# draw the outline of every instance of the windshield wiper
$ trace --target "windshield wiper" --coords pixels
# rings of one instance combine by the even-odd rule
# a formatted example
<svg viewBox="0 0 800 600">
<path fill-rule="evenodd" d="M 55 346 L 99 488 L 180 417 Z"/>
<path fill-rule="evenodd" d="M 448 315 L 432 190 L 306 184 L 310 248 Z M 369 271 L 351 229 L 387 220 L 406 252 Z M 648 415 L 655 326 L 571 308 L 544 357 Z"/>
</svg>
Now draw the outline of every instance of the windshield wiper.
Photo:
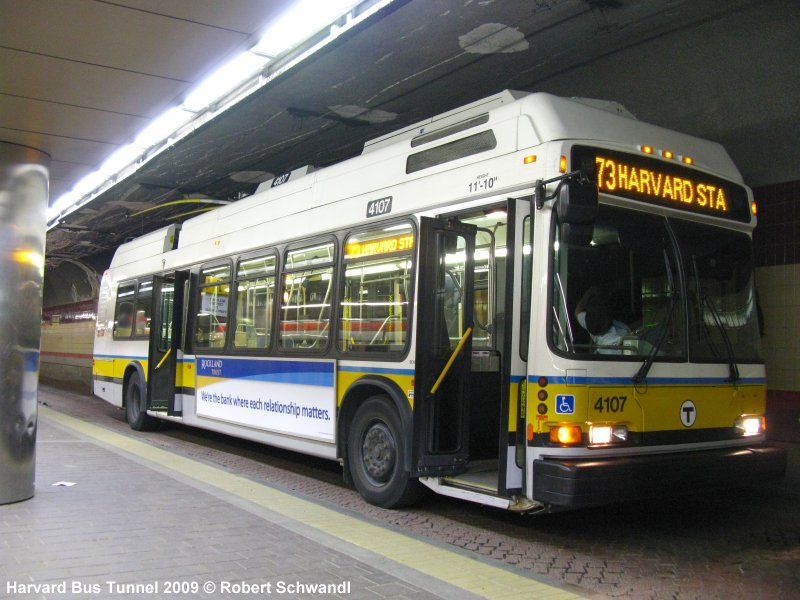
<svg viewBox="0 0 800 600">
<path fill-rule="evenodd" d="M 659 335 L 642 365 L 632 379 L 634 384 L 638 385 L 645 380 L 657 355 L 666 339 L 677 303 L 676 301 L 677 295 L 672 269 L 667 250 L 664 247 L 662 250 L 668 286 L 670 293 L 670 303 L 666 318 L 660 330 Z"/>
<path fill-rule="evenodd" d="M 648 355 L 632 379 L 634 384 L 638 385 L 644 381 L 651 368 L 655 358 L 663 345 L 666 339 L 677 304 L 676 300 L 677 292 L 670 293 L 670 305 L 665 319 L 660 328 L 659 334 Z"/>
<path fill-rule="evenodd" d="M 732 344 L 725 328 L 721 321 L 720 317 L 708 295 L 703 295 L 701 301 L 701 306 L 706 305 L 721 333 L 728 357 L 729 371 L 729 377 L 726 382 L 735 384 L 740 378 L 738 367 L 736 363 L 734 350 Z"/>
</svg>

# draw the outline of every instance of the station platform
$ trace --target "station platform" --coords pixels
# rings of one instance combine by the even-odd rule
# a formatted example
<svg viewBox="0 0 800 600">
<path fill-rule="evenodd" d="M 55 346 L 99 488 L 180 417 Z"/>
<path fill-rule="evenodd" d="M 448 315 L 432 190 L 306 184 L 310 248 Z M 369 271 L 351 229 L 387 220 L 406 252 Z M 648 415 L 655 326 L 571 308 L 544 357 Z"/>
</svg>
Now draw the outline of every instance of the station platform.
<svg viewBox="0 0 800 600">
<path fill-rule="evenodd" d="M 158 443 L 158 439 L 129 434 L 50 408 L 46 400 L 59 392 L 40 392 L 36 496 L 27 501 L 0 507 L 0 597 L 51 598 L 263 598 L 273 596 L 296 598 L 334 597 L 355 599 L 514 598 L 568 599 L 585 595 L 578 587 L 555 582 L 390 526 L 251 476 Z"/>
</svg>

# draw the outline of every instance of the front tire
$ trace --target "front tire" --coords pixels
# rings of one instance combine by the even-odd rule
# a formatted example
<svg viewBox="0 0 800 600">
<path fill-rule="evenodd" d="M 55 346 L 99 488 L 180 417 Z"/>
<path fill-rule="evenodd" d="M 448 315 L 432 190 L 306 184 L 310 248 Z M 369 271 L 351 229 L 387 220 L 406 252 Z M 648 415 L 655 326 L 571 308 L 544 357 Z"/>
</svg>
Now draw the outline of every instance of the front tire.
<svg viewBox="0 0 800 600">
<path fill-rule="evenodd" d="M 411 478 L 404 464 L 405 439 L 399 415 L 390 400 L 384 396 L 374 396 L 363 402 L 357 410 L 349 429 L 348 438 L 348 464 L 355 488 L 367 502 L 385 508 L 393 508 L 407 506 L 419 500 L 422 494 L 422 485 L 415 479 Z"/>
<path fill-rule="evenodd" d="M 146 386 L 138 372 L 131 375 L 125 388 L 125 400 L 126 420 L 132 429 L 139 431 L 152 431 L 159 427 L 159 420 L 147 415 L 146 410 L 147 397 Z"/>
</svg>

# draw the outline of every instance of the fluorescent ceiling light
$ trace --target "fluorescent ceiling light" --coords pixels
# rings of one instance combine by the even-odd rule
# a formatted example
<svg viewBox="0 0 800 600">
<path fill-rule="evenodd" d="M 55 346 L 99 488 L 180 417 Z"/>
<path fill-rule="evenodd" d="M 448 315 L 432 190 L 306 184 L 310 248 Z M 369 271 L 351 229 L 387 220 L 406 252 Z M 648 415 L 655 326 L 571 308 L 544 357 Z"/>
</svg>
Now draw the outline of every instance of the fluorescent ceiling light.
<svg viewBox="0 0 800 600">
<path fill-rule="evenodd" d="M 358 4 L 358 0 L 329 0 L 322 2 L 318 0 L 300 0 L 271 24 L 252 51 L 274 57 L 304 41 Z"/>
<path fill-rule="evenodd" d="M 101 184 L 108 179 L 108 175 L 98 170 L 99 171 L 94 171 L 85 176 L 74 185 L 71 192 L 80 197 L 85 195 L 97 188 Z"/>
<path fill-rule="evenodd" d="M 143 130 L 139 133 L 134 142 L 134 144 L 144 148 L 149 147 L 165 139 L 190 120 L 194 115 L 178 107 L 172 107 L 163 113 L 153 121 Z"/>
<path fill-rule="evenodd" d="M 213 72 L 194 89 L 184 101 L 183 106 L 186 110 L 197 112 L 205 108 L 210 104 L 222 97 L 258 73 L 269 62 L 269 58 L 248 52 L 243 52 Z"/>
<path fill-rule="evenodd" d="M 60 196 L 53 204 L 51 208 L 57 212 L 59 212 L 68 207 L 72 205 L 80 197 L 73 191 L 68 191 Z"/>
<path fill-rule="evenodd" d="M 248 52 L 244 52 L 215 71 L 191 92 L 182 106 L 168 109 L 143 129 L 132 143 L 120 148 L 107 158 L 99 169 L 80 180 L 71 191 L 61 196 L 47 211 L 48 228 L 54 226 L 53 220 L 74 206 L 109 179 L 117 175 L 136 160 L 145 150 L 167 139 L 211 104 L 222 98 L 253 77 L 269 63 L 272 57 L 291 49 L 298 44 L 321 32 L 336 20 L 348 13 L 363 0 L 298 0 L 293 6 L 269 26 L 259 43 Z M 339 27 L 334 26 L 327 32 L 326 41 L 330 41 L 344 31 L 368 18 L 387 5 L 391 4 L 393 0 L 376 0 L 368 7 Z M 294 63 L 281 66 L 279 73 L 292 67 Z"/>
<path fill-rule="evenodd" d="M 78 194 L 71 190 L 61 195 L 46 211 L 46 218 L 48 222 L 56 216 L 76 203 L 80 197 Z"/>
<path fill-rule="evenodd" d="M 130 144 L 121 147 L 109 156 L 98 170 L 110 176 L 114 175 L 129 165 L 142 153 L 143 149 L 140 145 Z"/>
</svg>

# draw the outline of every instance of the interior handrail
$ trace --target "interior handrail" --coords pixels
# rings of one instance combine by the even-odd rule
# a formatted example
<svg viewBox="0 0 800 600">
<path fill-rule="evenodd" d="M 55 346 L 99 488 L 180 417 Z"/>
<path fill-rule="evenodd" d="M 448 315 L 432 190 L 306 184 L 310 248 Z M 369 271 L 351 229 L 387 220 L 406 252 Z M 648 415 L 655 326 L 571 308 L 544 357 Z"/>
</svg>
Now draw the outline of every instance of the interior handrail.
<svg viewBox="0 0 800 600">
<path fill-rule="evenodd" d="M 165 353 L 156 367 L 155 370 L 159 369 L 164 363 L 172 351 L 172 348 L 169 348 L 166 353 Z"/>
<path fill-rule="evenodd" d="M 460 353 L 467 340 L 472 333 L 472 327 L 469 327 L 461 338 L 448 361 L 444 367 L 436 382 L 431 389 L 430 393 L 435 394 L 449 371 L 452 365 Z"/>
</svg>

